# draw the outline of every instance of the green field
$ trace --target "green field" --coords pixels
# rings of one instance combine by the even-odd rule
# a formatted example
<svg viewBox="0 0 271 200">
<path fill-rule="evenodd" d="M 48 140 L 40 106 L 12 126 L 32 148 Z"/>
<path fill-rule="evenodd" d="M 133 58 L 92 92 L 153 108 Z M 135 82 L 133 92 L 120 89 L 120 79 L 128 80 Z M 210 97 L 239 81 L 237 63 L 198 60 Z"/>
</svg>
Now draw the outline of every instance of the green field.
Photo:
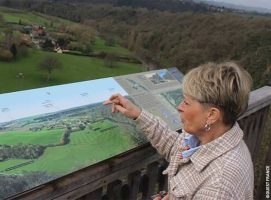
<svg viewBox="0 0 271 200">
<path fill-rule="evenodd" d="M 116 44 L 115 46 L 108 46 L 106 45 L 106 41 L 99 37 L 96 37 L 95 44 L 94 42 L 93 48 L 94 52 L 105 52 L 112 53 L 122 56 L 131 56 L 131 52 L 129 50 L 122 47 Z"/>
<path fill-rule="evenodd" d="M 115 62 L 115 66 L 111 68 L 105 65 L 104 59 L 99 59 L 94 57 L 90 57 L 66 54 L 58 54 L 51 52 L 40 51 L 33 49 L 29 49 L 30 52 L 28 56 L 20 57 L 16 60 L 9 62 L 0 61 L 0 72 L 1 76 L 0 87 L 0 93 L 4 93 L 48 86 L 63 84 L 80 81 L 89 80 L 135 73 L 143 71 L 143 67 L 139 64 L 123 62 Z M 53 26 L 56 27 L 62 24 L 67 24 L 72 23 L 70 21 L 38 13 L 7 8 L 5 7 L 0 7 L 0 13 L 6 22 L 17 23 L 20 21 L 23 23 L 30 24 L 36 23 L 40 25 L 49 26 L 53 21 Z M 112 53 L 122 57 L 133 58 L 132 53 L 117 44 L 113 46 L 108 46 L 105 41 L 101 37 L 97 36 L 92 48 L 94 53 L 106 52 L 107 53 Z M 53 72 L 51 81 L 47 81 L 47 75 L 45 71 L 38 70 L 38 65 L 47 55 L 53 55 L 57 56 L 62 64 L 62 70 L 56 71 Z M 24 78 L 17 78 L 19 73 L 23 73 Z M 0 41 L 3 36 L 0 29 Z"/>
<path fill-rule="evenodd" d="M 44 171 L 51 173 L 64 174 L 92 164 L 128 150 L 136 146 L 129 133 L 127 133 L 119 126 L 107 131 L 100 131 L 106 128 L 114 126 L 115 125 L 107 120 L 90 125 L 91 127 L 81 131 L 73 132 L 70 137 L 70 143 L 66 145 L 47 148 L 42 156 L 37 159 L 35 159 L 33 163 L 3 173 L 14 174 L 19 174 L 27 172 Z M 29 161 L 30 160 L 15 159 L 11 159 L 0 163 L 0 171 L 4 170 L 10 167 Z M 59 130 L 55 130 L 55 133 L 47 133 L 43 131 L 41 133 L 37 132 L 37 139 L 43 140 L 47 143 L 53 135 L 50 134 L 57 134 L 52 138 L 56 138 L 53 140 L 58 140 L 59 134 Z M 23 133 L 21 137 L 17 138 L 17 141 L 30 141 L 33 133 L 29 134 Z M 0 135 L 0 141 L 5 140 L 5 144 L 10 144 L 14 142 L 4 137 L 6 135 Z M 14 133 L 13 137 L 17 136 L 21 133 Z M 99 127 L 99 130 L 92 130 L 98 127 Z M 43 139 L 38 135 L 44 135 Z M 33 144 L 38 142 L 33 140 Z"/>
<path fill-rule="evenodd" d="M 73 23 L 69 21 L 64 19 L 56 18 L 58 17 L 49 16 L 42 14 L 34 12 L 25 11 L 8 8 L 4 7 L 0 7 L 0 13 L 3 17 L 6 22 L 13 23 L 19 23 L 19 22 L 21 19 L 21 23 L 26 25 L 26 24 L 30 25 L 33 24 L 37 24 L 48 27 L 48 26 L 53 25 L 53 27 L 57 27 L 62 24 L 69 24 Z"/>
<path fill-rule="evenodd" d="M 0 133 L 0 145 L 3 144 L 9 145 L 24 144 L 38 144 L 42 145 L 53 144 L 58 144 L 63 133 L 63 129 L 56 129 L 54 130 L 46 130 L 34 132 L 30 131 L 12 131 L 8 132 Z"/>
<path fill-rule="evenodd" d="M 4 162 L 1 162 L 0 168 L 0 172 L 5 169 L 9 168 L 9 167 L 17 165 L 30 161 L 31 160 L 21 159 L 11 159 Z"/>
<path fill-rule="evenodd" d="M 142 66 L 138 64 L 120 62 L 116 63 L 116 66 L 112 68 L 105 66 L 103 59 L 92 58 L 88 57 L 71 55 L 65 54 L 59 54 L 47 52 L 32 50 L 28 57 L 22 58 L 19 61 L 7 62 L 0 61 L 0 72 L 1 76 L 0 87 L 0 93 L 23 90 L 28 89 L 49 86 L 62 84 L 81 81 L 86 80 L 91 80 L 95 79 L 108 77 L 128 74 L 135 73 L 143 71 Z M 42 60 L 46 55 L 54 55 L 58 57 L 61 62 L 63 66 L 61 70 L 57 70 L 53 72 L 51 81 L 47 82 L 47 72 L 38 70 L 37 66 Z M 18 73 L 23 73 L 25 78 L 17 78 Z"/>
</svg>

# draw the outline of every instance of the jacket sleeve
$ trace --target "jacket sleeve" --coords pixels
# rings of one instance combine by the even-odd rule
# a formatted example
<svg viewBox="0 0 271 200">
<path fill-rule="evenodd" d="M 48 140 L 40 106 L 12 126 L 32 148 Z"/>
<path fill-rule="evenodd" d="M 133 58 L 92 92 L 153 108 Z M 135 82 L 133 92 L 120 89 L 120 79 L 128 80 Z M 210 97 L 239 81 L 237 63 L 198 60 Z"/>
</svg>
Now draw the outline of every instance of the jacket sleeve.
<svg viewBox="0 0 271 200">
<path fill-rule="evenodd" d="M 240 198 L 235 195 L 233 191 L 225 187 L 220 187 L 220 188 L 213 186 L 214 187 L 208 186 L 210 187 L 205 187 L 200 189 L 195 195 L 193 198 L 193 200 L 223 200 L 228 199 L 235 200 L 239 200 Z M 246 199 L 244 198 L 243 198 L 244 200 Z"/>
<path fill-rule="evenodd" d="M 157 149 L 159 154 L 160 154 L 165 157 L 165 158 L 168 162 L 170 157 L 177 149 L 177 145 L 174 144 L 179 143 L 184 136 L 184 132 L 180 134 L 174 131 L 170 130 L 170 128 L 162 120 L 148 112 L 144 110 L 143 109 L 140 115 L 136 120 L 140 128 L 147 137 L 153 147 Z"/>
</svg>

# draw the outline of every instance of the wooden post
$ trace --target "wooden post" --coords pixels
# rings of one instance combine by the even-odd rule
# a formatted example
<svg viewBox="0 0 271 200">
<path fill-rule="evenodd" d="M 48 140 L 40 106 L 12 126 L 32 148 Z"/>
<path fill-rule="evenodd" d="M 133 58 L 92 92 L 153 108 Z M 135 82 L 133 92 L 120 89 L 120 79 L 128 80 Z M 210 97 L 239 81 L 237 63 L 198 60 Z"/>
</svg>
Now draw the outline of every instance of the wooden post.
<svg viewBox="0 0 271 200">
<path fill-rule="evenodd" d="M 115 180 L 117 181 L 114 181 L 108 184 L 107 189 L 107 195 L 109 200 L 120 200 L 121 198 L 120 193 L 121 195 L 121 190 L 122 182 L 119 180 Z"/>
<path fill-rule="evenodd" d="M 85 197 L 81 200 L 95 200 L 93 199 L 97 200 L 101 200 L 102 198 L 102 194 L 103 188 L 100 188 L 96 190 L 84 196 Z"/>
<path fill-rule="evenodd" d="M 148 188 L 146 196 L 148 200 L 150 197 L 150 196 L 158 192 L 156 188 L 157 188 L 156 186 L 158 178 L 158 169 L 159 163 L 157 162 L 155 162 L 148 165 L 147 170 L 147 174 L 149 179 L 148 184 Z"/>
<path fill-rule="evenodd" d="M 129 200 L 130 199 L 131 189 L 130 191 L 130 186 L 128 184 L 124 184 L 123 186 L 122 184 L 121 191 L 121 195 L 120 195 L 122 200 Z"/>
<path fill-rule="evenodd" d="M 145 200 L 147 199 L 148 191 L 149 187 L 148 189 L 149 182 L 149 178 L 147 174 L 143 174 L 141 177 L 140 182 L 140 190 L 142 193 L 142 199 Z"/>
<path fill-rule="evenodd" d="M 130 199 L 128 200 L 135 200 L 137 199 L 137 195 L 139 192 L 140 183 L 141 173 L 140 171 L 136 171 L 128 175 L 128 183 L 131 189 L 130 190 Z"/>
</svg>

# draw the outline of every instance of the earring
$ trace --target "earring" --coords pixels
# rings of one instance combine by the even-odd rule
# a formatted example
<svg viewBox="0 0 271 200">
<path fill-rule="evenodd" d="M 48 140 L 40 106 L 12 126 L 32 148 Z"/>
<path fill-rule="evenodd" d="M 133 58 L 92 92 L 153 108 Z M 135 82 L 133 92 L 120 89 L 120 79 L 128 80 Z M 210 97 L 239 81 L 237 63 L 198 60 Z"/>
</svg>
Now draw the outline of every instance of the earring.
<svg viewBox="0 0 271 200">
<path fill-rule="evenodd" d="M 211 125 L 207 123 L 206 123 L 204 127 L 205 131 L 209 132 L 211 128 Z"/>
</svg>

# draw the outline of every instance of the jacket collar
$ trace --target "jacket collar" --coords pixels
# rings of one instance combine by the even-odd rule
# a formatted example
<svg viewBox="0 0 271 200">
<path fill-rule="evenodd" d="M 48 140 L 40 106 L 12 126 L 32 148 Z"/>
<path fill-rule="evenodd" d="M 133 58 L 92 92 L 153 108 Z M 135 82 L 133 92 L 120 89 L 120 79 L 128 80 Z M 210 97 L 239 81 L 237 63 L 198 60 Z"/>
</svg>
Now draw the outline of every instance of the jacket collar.
<svg viewBox="0 0 271 200">
<path fill-rule="evenodd" d="M 201 148 L 198 149 L 190 158 L 190 159 L 195 166 L 196 170 L 199 171 L 203 170 L 209 163 L 223 154 L 237 146 L 239 144 L 243 137 L 243 132 L 240 128 L 237 122 L 236 122 L 234 126 L 228 131 L 218 138 L 204 145 L 201 145 Z"/>
</svg>

